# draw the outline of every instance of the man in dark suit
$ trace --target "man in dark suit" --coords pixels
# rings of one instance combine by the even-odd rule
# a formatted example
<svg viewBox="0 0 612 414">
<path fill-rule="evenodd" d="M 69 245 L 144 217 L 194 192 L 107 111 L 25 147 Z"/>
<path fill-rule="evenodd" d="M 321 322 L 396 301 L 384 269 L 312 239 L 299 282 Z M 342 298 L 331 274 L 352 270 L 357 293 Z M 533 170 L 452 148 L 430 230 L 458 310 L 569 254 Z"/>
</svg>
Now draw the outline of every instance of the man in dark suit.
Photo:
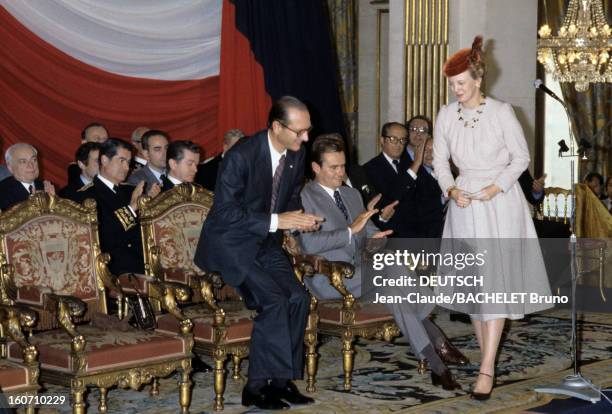
<svg viewBox="0 0 612 414">
<path fill-rule="evenodd" d="M 110 138 L 100 145 L 100 171 L 90 184 L 78 190 L 79 202 L 91 197 L 97 204 L 101 250 L 111 255 L 109 266 L 110 271 L 115 275 L 126 273 L 144 273 L 144 266 L 140 226 L 137 214 L 138 206 L 138 198 L 143 194 L 144 182 L 135 187 L 123 183 L 129 171 L 130 162 L 132 155 L 132 147 L 128 142 L 114 138 Z M 153 196 L 157 193 L 151 192 L 147 196 Z"/>
<path fill-rule="evenodd" d="M 181 140 L 182 141 L 175 141 L 169 144 L 167 154 L 168 175 L 163 177 L 162 187 L 161 191 L 164 192 L 182 183 L 193 183 L 197 171 L 200 154 L 200 147 L 193 142 Z"/>
<path fill-rule="evenodd" d="M 408 131 L 408 139 L 406 147 L 406 151 L 411 162 L 415 159 L 415 155 L 418 149 L 425 144 L 426 139 L 431 136 L 432 126 L 431 120 L 427 117 L 423 115 L 416 115 L 406 122 L 406 126 Z"/>
<path fill-rule="evenodd" d="M 109 136 L 107 131 L 105 127 L 99 123 L 95 122 L 86 126 L 81 132 L 81 144 L 88 142 L 92 142 L 101 143 L 105 142 Z M 81 171 L 79 167 L 76 162 L 72 162 L 67 166 L 67 171 L 68 183 L 74 182 L 78 182 L 80 177 Z"/>
<path fill-rule="evenodd" d="M 362 261 L 363 253 L 377 251 L 368 245 L 368 239 L 381 239 L 390 234 L 391 230 L 380 232 L 369 219 L 379 212 L 369 206 L 366 210 L 359 194 L 355 189 L 341 185 L 345 172 L 345 158 L 342 138 L 337 134 L 328 134 L 317 137 L 312 146 L 312 167 L 316 180 L 307 183 L 301 192 L 302 203 L 306 211 L 325 217 L 319 231 L 301 234 L 300 241 L 306 253 L 320 255 L 329 260 L 347 262 L 355 266 L 355 273 L 353 278 L 345 280 L 346 287 L 357 298 L 371 295 L 372 292 L 364 292 Z M 432 369 L 432 380 L 435 385 L 442 385 L 446 390 L 460 389 L 444 362 L 467 363 L 467 359 L 449 343 L 439 329 L 427 318 L 435 305 L 429 304 L 424 305 L 403 303 L 389 306 L 403 335 L 408 339 L 415 355 L 427 359 Z M 320 274 L 306 281 L 311 291 L 320 299 L 340 299 L 341 295 L 330 284 L 328 279 Z M 394 214 L 393 203 L 383 210 L 383 219 L 387 220 Z M 403 288 L 395 287 L 394 294 L 408 295 L 409 291 L 397 291 Z"/>
<path fill-rule="evenodd" d="M 94 142 L 89 142 L 84 144 L 83 144 L 78 148 L 75 156 L 77 164 L 81 171 L 80 177 L 77 181 L 69 182 L 68 185 L 59 191 L 59 196 L 65 198 L 78 202 L 81 199 L 77 192 L 82 187 L 91 183 L 99 171 L 99 144 Z"/>
<path fill-rule="evenodd" d="M 48 181 L 42 181 L 38 179 L 39 175 L 38 154 L 36 149 L 32 145 L 24 143 L 16 143 L 7 149 L 5 156 L 5 160 L 8 170 L 12 175 L 0 181 L 0 210 L 3 211 L 11 207 L 28 199 L 35 191 L 44 191 L 52 194 L 56 194 L 53 185 Z"/>
<path fill-rule="evenodd" d="M 238 141 L 244 137 L 244 133 L 239 129 L 231 129 L 224 134 L 223 143 L 223 152 L 215 157 L 205 161 L 202 164 L 198 165 L 198 170 L 195 178 L 195 182 L 201 185 L 205 188 L 211 191 L 214 191 L 217 179 L 218 171 L 224 156 L 227 151 L 235 145 Z"/>
<path fill-rule="evenodd" d="M 142 135 L 142 145 L 144 153 L 148 161 L 144 167 L 132 171 L 127 181 L 134 186 L 145 180 L 145 191 L 156 185 L 161 187 L 163 184 L 162 178 L 167 175 L 166 166 L 167 151 L 169 143 L 169 138 L 168 134 L 160 130 L 150 130 Z"/>
<path fill-rule="evenodd" d="M 277 230 L 315 230 L 321 218 L 301 212 L 299 195 L 304 179 L 304 150 L 302 143 L 307 141 L 311 127 L 309 111 L 297 98 L 285 96 L 276 101 L 271 108 L 268 119 L 268 128 L 241 142 L 226 153 L 220 169 L 213 205 L 205 221 L 193 261 L 202 269 L 219 272 L 226 283 L 237 288 L 248 307 L 257 309 L 258 314 L 254 321 L 250 347 L 248 381 L 243 390 L 242 404 L 246 406 L 254 405 L 263 409 L 285 409 L 289 407 L 284 401 L 291 403 L 311 403 L 312 399 L 301 394 L 291 380 L 303 377 L 303 339 L 309 304 L 309 295 L 296 279 L 291 266 L 281 246 L 282 236 Z"/>
<path fill-rule="evenodd" d="M 392 217 L 388 224 L 389 228 L 393 229 L 393 237 L 408 238 L 417 237 L 418 218 L 416 214 L 416 197 L 417 175 L 422 162 L 423 152 L 423 146 L 419 147 L 415 155 L 415 159 L 411 162 L 405 150 L 408 134 L 406 127 L 402 123 L 390 122 L 383 125 L 380 140 L 382 152 L 364 165 L 367 174 L 374 186 L 375 192 L 383 195 L 379 205 L 387 205 L 394 201 L 399 201 L 396 214 Z"/>
</svg>

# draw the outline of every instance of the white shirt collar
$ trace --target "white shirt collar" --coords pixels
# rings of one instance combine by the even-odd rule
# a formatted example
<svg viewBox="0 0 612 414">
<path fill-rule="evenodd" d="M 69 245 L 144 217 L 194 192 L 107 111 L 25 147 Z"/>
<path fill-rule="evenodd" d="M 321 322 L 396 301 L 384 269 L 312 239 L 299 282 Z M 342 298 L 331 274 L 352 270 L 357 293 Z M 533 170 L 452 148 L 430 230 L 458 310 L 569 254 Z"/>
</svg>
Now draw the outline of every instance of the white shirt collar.
<svg viewBox="0 0 612 414">
<path fill-rule="evenodd" d="M 385 158 L 388 162 L 393 168 L 397 173 L 398 171 L 395 164 L 393 162 L 394 160 L 390 157 L 383 151 L 382 153 Z"/>
<path fill-rule="evenodd" d="M 114 188 L 115 184 L 114 184 L 109 180 L 104 177 L 101 174 L 97 175 L 97 176 L 103 184 L 104 183 L 111 191 L 115 192 Z"/>
<path fill-rule="evenodd" d="M 322 184 L 318 182 L 316 183 L 320 186 L 321 186 L 330 197 L 334 198 L 334 192 L 339 189 L 333 189 Z"/>
<path fill-rule="evenodd" d="M 280 159 L 282 155 L 286 155 L 287 151 L 287 149 L 286 149 L 281 153 L 280 153 L 276 150 L 272 144 L 269 131 L 268 132 L 268 140 L 269 148 L 271 156 L 272 172 L 272 176 L 274 176 L 274 174 L 278 165 L 279 165 Z"/>
<path fill-rule="evenodd" d="M 166 173 L 164 172 L 166 171 L 159 172 L 152 168 L 151 167 L 151 166 L 147 164 L 148 165 L 144 168 L 148 168 L 155 177 L 159 184 L 160 182 L 161 184 L 161 175 Z"/>
<path fill-rule="evenodd" d="M 182 183 L 183 182 L 177 179 L 171 175 L 168 175 L 167 177 L 174 185 L 178 185 Z"/>
<path fill-rule="evenodd" d="M 141 164 L 143 165 L 147 165 L 148 163 L 148 161 L 147 160 L 137 156 L 134 157 L 136 158 L 134 158 L 136 162 Z"/>
<path fill-rule="evenodd" d="M 37 191 L 36 190 L 34 182 L 28 183 L 20 181 L 19 181 L 24 187 L 29 194 L 29 187 L 32 186 L 33 186 L 33 191 Z"/>
<path fill-rule="evenodd" d="M 83 184 L 86 185 L 90 184 L 93 181 L 88 179 L 82 175 L 80 175 L 80 178 Z"/>
</svg>

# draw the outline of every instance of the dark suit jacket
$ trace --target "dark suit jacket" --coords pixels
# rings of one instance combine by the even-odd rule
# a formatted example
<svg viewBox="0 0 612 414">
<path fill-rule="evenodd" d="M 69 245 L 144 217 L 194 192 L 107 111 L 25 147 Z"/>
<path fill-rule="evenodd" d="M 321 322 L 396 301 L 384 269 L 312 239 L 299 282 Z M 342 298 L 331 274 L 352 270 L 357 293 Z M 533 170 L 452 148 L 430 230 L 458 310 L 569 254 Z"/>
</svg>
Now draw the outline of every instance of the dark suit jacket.
<svg viewBox="0 0 612 414">
<path fill-rule="evenodd" d="M 218 171 L 223 159 L 222 154 L 220 154 L 207 162 L 199 164 L 197 172 L 194 181 L 198 184 L 211 191 L 214 191 L 217 179 Z"/>
<path fill-rule="evenodd" d="M 108 267 L 113 274 L 118 275 L 128 272 L 144 273 L 144 264 L 139 219 L 133 216 L 128 207 L 134 187 L 126 184 L 120 185 L 116 194 L 104 184 L 97 176 L 90 185 L 84 187 L 79 190 L 79 201 L 84 201 L 87 197 L 96 200 L 99 225 L 99 233 L 102 252 L 108 253 L 112 256 Z"/>
<path fill-rule="evenodd" d="M 72 162 L 68 165 L 67 170 L 67 179 L 68 183 L 79 182 L 80 180 L 81 171 L 77 163 L 76 162 Z"/>
<path fill-rule="evenodd" d="M 376 197 L 377 193 L 363 166 L 356 164 L 352 164 L 347 166 L 347 174 L 350 180 L 352 187 L 359 191 L 365 206 L 375 195 Z"/>
<path fill-rule="evenodd" d="M 444 206 L 441 201 L 442 192 L 436 179 L 421 165 L 417 177 L 416 202 L 416 214 L 418 218 L 417 237 L 432 238 L 440 238 L 442 235 L 444 216 Z"/>
<path fill-rule="evenodd" d="M 29 198 L 30 194 L 21 183 L 12 176 L 9 176 L 0 182 L 0 210 L 5 211 L 14 205 L 25 201 Z M 44 191 L 44 187 L 43 182 L 39 180 L 35 180 L 34 185 L 36 191 Z"/>
<path fill-rule="evenodd" d="M 68 185 L 61 189 L 58 193 L 59 196 L 73 201 L 79 202 L 80 198 L 78 191 L 80 189 L 85 185 L 80 177 L 79 177 L 78 181 L 69 182 Z"/>
<path fill-rule="evenodd" d="M 226 153 L 219 172 L 219 180 L 216 186 L 214 203 L 205 221 L 196 251 L 194 261 L 202 269 L 219 272 L 226 283 L 238 287 L 244 280 L 262 246 L 268 246 L 271 238 L 280 246 L 280 232 L 273 234 L 269 232 L 271 220 L 272 170 L 267 130 L 263 130 L 248 139 L 242 140 Z M 277 200 L 276 213 L 300 209 L 301 205 L 299 195 L 304 179 L 304 164 L 305 150 L 303 146 L 298 152 L 287 150 L 286 159 Z"/>
<path fill-rule="evenodd" d="M 386 159 L 382 153 L 375 157 L 364 165 L 367 174 L 374 186 L 376 193 L 382 193 L 382 198 L 376 207 L 381 208 L 396 200 L 400 200 L 394 215 L 388 223 L 388 227 L 394 230 L 392 237 L 416 237 L 418 218 L 416 212 L 416 194 L 417 182 L 408 174 L 407 170 L 410 166 L 411 162 L 407 154 L 404 152 L 400 159 L 398 174 Z"/>
<path fill-rule="evenodd" d="M 534 206 L 536 206 L 542 202 L 544 198 L 544 193 L 539 199 L 535 199 L 533 195 L 532 187 L 534 180 L 529 171 L 530 170 L 526 170 L 520 175 L 518 180 L 527 201 Z"/>
<path fill-rule="evenodd" d="M 161 192 L 163 192 L 167 191 L 171 189 L 175 186 L 166 175 L 163 175 L 162 177 L 162 181 Z"/>
<path fill-rule="evenodd" d="M 0 181 L 1 181 L 12 175 L 6 166 L 7 165 L 0 165 Z"/>
</svg>

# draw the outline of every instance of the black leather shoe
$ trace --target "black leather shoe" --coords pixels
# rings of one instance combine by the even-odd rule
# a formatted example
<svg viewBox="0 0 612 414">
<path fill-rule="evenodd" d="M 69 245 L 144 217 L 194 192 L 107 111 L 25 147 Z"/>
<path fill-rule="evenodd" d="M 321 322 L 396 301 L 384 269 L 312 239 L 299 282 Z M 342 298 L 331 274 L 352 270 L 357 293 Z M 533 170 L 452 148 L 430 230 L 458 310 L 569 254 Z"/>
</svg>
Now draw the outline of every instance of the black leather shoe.
<svg viewBox="0 0 612 414">
<path fill-rule="evenodd" d="M 270 387 L 273 389 L 273 393 L 280 398 L 292 404 L 309 404 L 314 403 L 314 399 L 301 394 L 296 385 L 291 381 L 287 381 L 286 385 L 280 388 L 278 387 Z"/>
<path fill-rule="evenodd" d="M 290 406 L 278 398 L 278 396 L 267 386 L 263 388 L 258 392 L 252 392 L 245 386 L 242 393 L 242 405 L 247 407 L 251 406 L 255 406 L 261 409 L 268 410 L 282 410 L 289 409 Z"/>
<path fill-rule="evenodd" d="M 468 314 L 458 313 L 451 313 L 449 319 L 454 322 L 456 321 L 464 323 L 469 324 L 471 323 L 471 319 Z"/>
<path fill-rule="evenodd" d="M 456 382 L 451 373 L 447 368 L 441 375 L 435 374 L 432 370 L 431 374 L 431 378 L 433 386 L 442 386 L 443 389 L 450 391 L 457 390 L 461 390 L 461 386 Z"/>
<path fill-rule="evenodd" d="M 469 363 L 469 359 L 466 357 L 454 346 L 446 339 L 438 348 L 437 346 L 435 350 L 440 357 L 444 363 L 452 365 L 465 365 Z"/>
</svg>

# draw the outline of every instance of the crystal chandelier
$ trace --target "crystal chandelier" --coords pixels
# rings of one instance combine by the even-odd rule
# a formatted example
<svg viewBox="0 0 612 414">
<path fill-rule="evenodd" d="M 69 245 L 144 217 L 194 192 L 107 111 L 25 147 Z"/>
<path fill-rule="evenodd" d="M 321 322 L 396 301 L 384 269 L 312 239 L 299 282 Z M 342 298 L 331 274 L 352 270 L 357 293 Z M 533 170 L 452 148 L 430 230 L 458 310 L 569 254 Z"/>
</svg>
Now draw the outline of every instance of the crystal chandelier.
<svg viewBox="0 0 612 414">
<path fill-rule="evenodd" d="M 610 54 L 612 54 L 612 31 L 604 14 L 601 0 L 570 0 L 563 23 L 556 36 L 552 36 L 552 31 L 546 23 L 538 31 L 539 37 L 537 48 L 537 59 L 558 82 L 574 82 L 575 89 L 580 92 L 588 90 L 590 83 L 605 82 L 612 83 L 612 63 L 610 63 Z"/>
</svg>

